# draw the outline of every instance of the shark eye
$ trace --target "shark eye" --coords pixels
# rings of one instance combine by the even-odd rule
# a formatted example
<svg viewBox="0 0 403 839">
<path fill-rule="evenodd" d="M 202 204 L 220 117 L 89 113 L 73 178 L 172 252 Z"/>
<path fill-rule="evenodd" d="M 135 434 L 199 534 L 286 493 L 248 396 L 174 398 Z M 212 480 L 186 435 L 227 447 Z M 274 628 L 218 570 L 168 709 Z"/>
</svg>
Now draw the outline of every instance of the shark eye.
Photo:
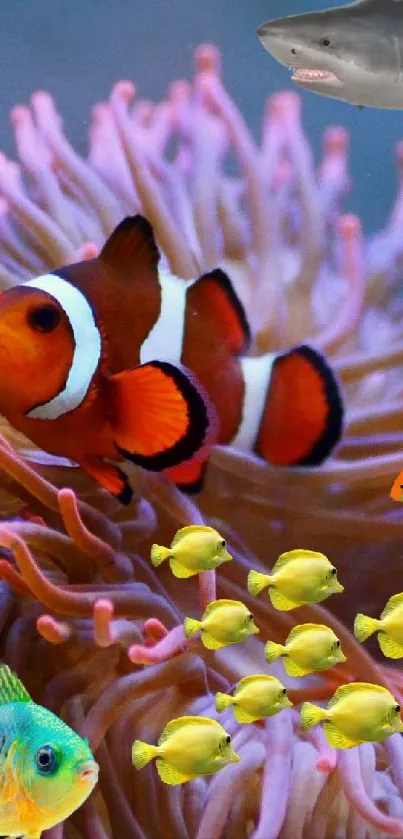
<svg viewBox="0 0 403 839">
<path fill-rule="evenodd" d="M 41 333 L 50 333 L 57 327 L 61 319 L 61 314 L 58 308 L 50 304 L 46 304 L 33 308 L 28 315 L 28 321 L 32 329 Z"/>
<path fill-rule="evenodd" d="M 54 748 L 50 745 L 44 745 L 36 751 L 35 761 L 39 774 L 48 776 L 54 774 L 58 767 L 58 756 Z"/>
<path fill-rule="evenodd" d="M 296 50 L 295 48 L 291 48 L 291 53 L 292 55 L 296 55 Z"/>
<path fill-rule="evenodd" d="M 320 40 L 320 44 L 325 47 L 327 47 L 331 45 L 331 42 L 329 38 L 328 37 L 324 37 Z"/>
</svg>

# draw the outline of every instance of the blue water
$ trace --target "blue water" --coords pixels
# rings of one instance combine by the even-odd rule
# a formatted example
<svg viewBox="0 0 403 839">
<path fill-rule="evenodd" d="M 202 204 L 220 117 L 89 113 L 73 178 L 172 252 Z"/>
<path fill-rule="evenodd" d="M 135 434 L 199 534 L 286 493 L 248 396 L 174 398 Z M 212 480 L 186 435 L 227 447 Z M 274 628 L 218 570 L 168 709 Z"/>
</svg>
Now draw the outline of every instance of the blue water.
<svg viewBox="0 0 403 839">
<path fill-rule="evenodd" d="M 259 133 L 263 103 L 269 93 L 290 84 L 288 71 L 276 63 L 264 50 L 255 36 L 256 26 L 271 17 L 323 8 L 321 0 L 207 0 L 200 3 L 190 0 L 41 0 L 2 0 L 0 36 L 0 148 L 10 152 L 14 148 L 8 120 L 9 108 L 17 102 L 25 101 L 35 88 L 47 88 L 54 94 L 63 113 L 69 136 L 83 151 L 91 106 L 98 100 L 107 97 L 111 86 L 119 77 L 136 80 L 140 97 L 162 98 L 169 80 L 191 75 L 193 50 L 201 42 L 214 42 L 222 49 L 225 80 L 255 134 Z M 329 123 L 344 124 L 352 132 L 352 164 L 354 188 L 349 207 L 362 215 L 367 233 L 380 226 L 388 213 L 396 185 L 392 146 L 403 134 L 403 112 L 359 111 L 353 107 L 303 92 L 304 124 L 316 150 L 322 130 Z"/>
</svg>

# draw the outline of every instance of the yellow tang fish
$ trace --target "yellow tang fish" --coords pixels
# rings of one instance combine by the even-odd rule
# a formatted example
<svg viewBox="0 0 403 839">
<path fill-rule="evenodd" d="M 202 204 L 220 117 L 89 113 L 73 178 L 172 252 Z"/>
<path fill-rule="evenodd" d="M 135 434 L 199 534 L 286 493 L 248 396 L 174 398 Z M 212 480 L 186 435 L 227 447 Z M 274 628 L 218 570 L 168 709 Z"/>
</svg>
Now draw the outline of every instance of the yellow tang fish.
<svg viewBox="0 0 403 839">
<path fill-rule="evenodd" d="M 267 662 L 270 663 L 282 655 L 284 667 L 288 675 L 295 677 L 303 676 L 307 674 L 328 669 L 347 660 L 341 649 L 341 643 L 331 628 L 325 625 L 307 623 L 293 627 L 284 645 L 269 641 L 265 645 L 264 654 Z"/>
<path fill-rule="evenodd" d="M 39 839 L 42 832 L 63 821 L 87 799 L 97 782 L 98 768 L 88 743 L 49 710 L 33 702 L 25 688 L 8 666 L 3 664 L 0 668 L 0 835 L 22 836 L 26 839 Z"/>
<path fill-rule="evenodd" d="M 367 742 L 380 742 L 397 732 L 403 732 L 403 724 L 400 717 L 400 706 L 389 690 L 374 684 L 357 682 L 340 687 L 329 701 L 327 710 L 307 702 L 303 703 L 300 718 L 302 730 L 307 730 L 324 721 L 324 733 L 330 746 L 340 749 L 346 749 Z"/>
<path fill-rule="evenodd" d="M 403 593 L 398 593 L 390 598 L 382 612 L 379 620 L 361 614 L 357 614 L 354 622 L 354 634 L 357 639 L 361 643 L 369 638 L 373 633 L 378 632 L 378 641 L 383 654 L 387 657 L 394 659 L 398 659 L 403 657 Z"/>
<path fill-rule="evenodd" d="M 231 747 L 231 737 L 219 723 L 207 717 L 185 716 L 170 721 L 165 727 L 159 738 L 157 747 L 138 740 L 134 742 L 132 749 L 132 760 L 136 769 L 141 769 L 155 757 L 157 770 L 162 781 L 167 784 L 175 785 L 189 781 L 199 776 L 213 774 L 229 764 L 239 762 L 240 758 Z"/>
<path fill-rule="evenodd" d="M 292 703 L 288 698 L 286 689 L 276 677 L 269 675 L 258 675 L 243 677 L 236 686 L 233 696 L 218 692 L 215 698 L 215 705 L 218 712 L 222 712 L 231 705 L 235 719 L 241 723 L 251 723 L 261 718 L 273 716 L 285 708 L 291 707 Z"/>
<path fill-rule="evenodd" d="M 249 572 L 247 583 L 248 592 L 254 596 L 260 593 L 264 588 L 269 587 L 269 596 L 272 604 L 277 610 L 287 611 L 309 603 L 316 603 L 322 601 L 332 594 L 342 592 L 345 588 L 337 581 L 337 571 L 324 554 L 304 549 L 296 549 L 280 555 L 274 566 L 270 575 L 253 570 Z"/>
<path fill-rule="evenodd" d="M 214 528 L 196 525 L 182 528 L 176 534 L 169 549 L 165 547 L 154 544 L 151 549 L 151 562 L 155 568 L 168 558 L 173 575 L 178 578 L 187 578 L 207 570 L 215 569 L 225 562 L 229 561 L 233 558 L 226 549 L 226 542 Z"/>
<path fill-rule="evenodd" d="M 259 632 L 253 620 L 253 616 L 242 602 L 233 600 L 221 599 L 211 602 L 206 609 L 201 620 L 186 617 L 184 621 L 184 629 L 187 639 L 201 630 L 201 640 L 206 648 L 214 650 L 232 644 L 240 643 L 249 636 Z"/>
</svg>

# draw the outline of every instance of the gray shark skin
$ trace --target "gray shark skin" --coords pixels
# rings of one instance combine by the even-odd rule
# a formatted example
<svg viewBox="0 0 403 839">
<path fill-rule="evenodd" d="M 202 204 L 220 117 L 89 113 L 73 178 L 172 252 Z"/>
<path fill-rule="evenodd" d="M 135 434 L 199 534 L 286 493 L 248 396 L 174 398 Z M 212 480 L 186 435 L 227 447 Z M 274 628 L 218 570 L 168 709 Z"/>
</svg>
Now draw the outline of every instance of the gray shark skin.
<svg viewBox="0 0 403 839">
<path fill-rule="evenodd" d="M 257 34 L 266 50 L 282 64 L 293 70 L 292 79 L 298 86 L 322 95 L 362 107 L 366 106 L 390 109 L 403 109 L 403 0 L 358 0 L 350 4 L 317 12 L 300 14 L 269 21 L 258 28 Z"/>
</svg>

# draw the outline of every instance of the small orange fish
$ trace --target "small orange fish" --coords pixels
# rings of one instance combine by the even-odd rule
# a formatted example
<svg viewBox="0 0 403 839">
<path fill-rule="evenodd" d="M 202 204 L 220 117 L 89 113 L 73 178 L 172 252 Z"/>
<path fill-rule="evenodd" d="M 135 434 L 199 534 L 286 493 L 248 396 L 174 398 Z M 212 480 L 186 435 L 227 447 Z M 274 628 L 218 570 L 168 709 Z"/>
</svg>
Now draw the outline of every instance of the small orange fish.
<svg viewBox="0 0 403 839">
<path fill-rule="evenodd" d="M 152 471 L 160 471 L 187 461 L 197 452 L 206 451 L 214 438 L 216 423 L 214 411 L 190 371 L 168 362 L 152 360 L 140 365 L 139 350 L 152 325 L 152 311 L 157 293 L 155 278 L 159 256 L 149 223 L 139 216 L 124 222 L 107 242 L 97 259 L 62 268 L 4 292 L 0 296 L 0 411 L 13 426 L 45 451 L 74 460 L 99 484 L 125 504 L 131 503 L 132 491 L 126 475 L 113 463 L 126 459 Z"/>
<path fill-rule="evenodd" d="M 390 492 L 390 496 L 393 501 L 403 503 L 403 469 L 398 475 L 395 480 L 392 487 Z"/>
<path fill-rule="evenodd" d="M 313 466 L 324 461 L 340 438 L 343 422 L 343 406 L 337 382 L 324 357 L 311 347 L 301 345 L 285 352 L 253 357 L 247 355 L 251 335 L 245 312 L 226 273 L 218 268 L 187 282 L 164 270 L 150 224 L 140 215 L 122 220 L 96 259 L 69 265 L 3 293 L 0 297 L 0 410 L 13 425 L 44 450 L 72 459 L 124 503 L 130 501 L 131 491 L 125 475 L 111 462 L 126 458 L 149 470 L 164 470 L 182 490 L 199 491 L 212 442 L 253 452 L 275 466 Z"/>
</svg>

